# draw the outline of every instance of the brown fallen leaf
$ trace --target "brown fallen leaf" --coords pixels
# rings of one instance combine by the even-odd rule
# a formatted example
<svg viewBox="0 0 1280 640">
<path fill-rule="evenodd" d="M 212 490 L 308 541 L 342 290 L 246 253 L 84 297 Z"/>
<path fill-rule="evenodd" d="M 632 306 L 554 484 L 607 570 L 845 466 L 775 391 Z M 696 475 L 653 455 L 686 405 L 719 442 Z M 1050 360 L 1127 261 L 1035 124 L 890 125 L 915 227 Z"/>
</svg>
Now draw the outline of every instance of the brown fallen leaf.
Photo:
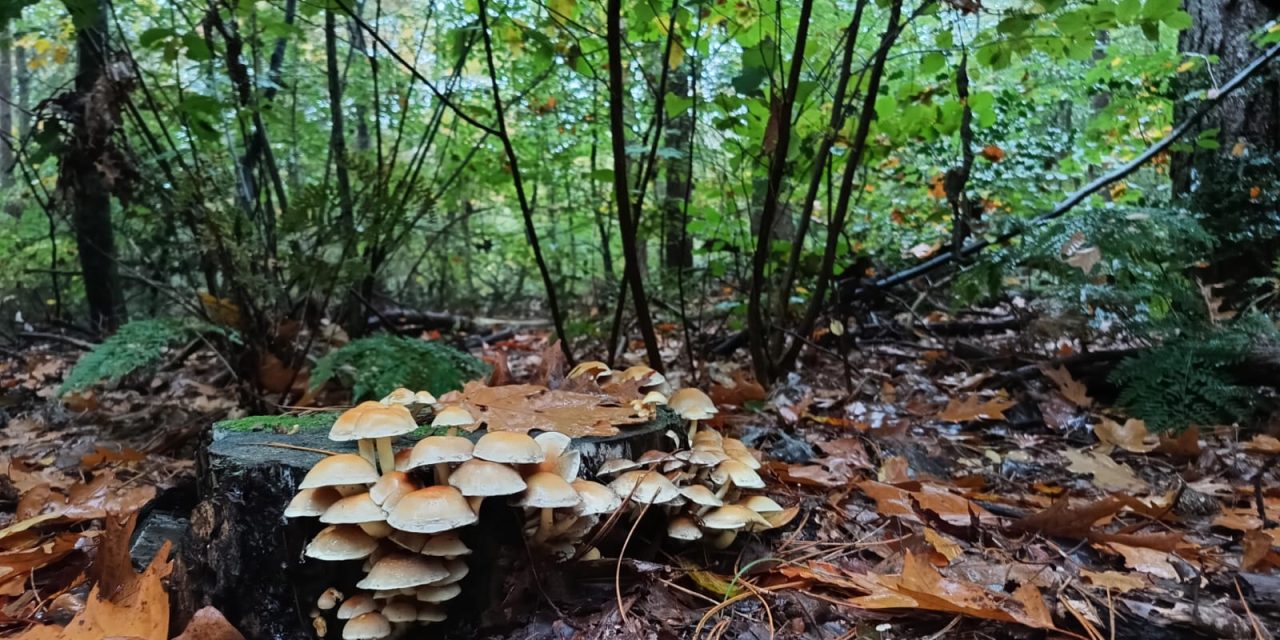
<svg viewBox="0 0 1280 640">
<path fill-rule="evenodd" d="M 1252 440 L 1244 444 L 1243 448 L 1247 451 L 1255 453 L 1272 454 L 1280 454 L 1280 440 L 1272 436 L 1263 434 L 1256 434 Z"/>
<path fill-rule="evenodd" d="M 708 395 L 717 406 L 731 406 L 744 407 L 747 403 L 764 401 L 767 396 L 767 392 L 759 382 L 749 379 L 743 371 L 736 371 L 733 375 L 732 384 L 715 384 L 707 391 Z"/>
<path fill-rule="evenodd" d="M 1100 423 L 1094 426 L 1094 432 L 1100 441 L 1110 444 L 1130 452 L 1145 453 L 1155 449 L 1160 445 L 1148 431 L 1144 421 L 1130 418 L 1122 425 L 1104 416 Z"/>
<path fill-rule="evenodd" d="M 779 481 L 819 487 L 841 487 L 847 484 L 851 478 L 849 474 L 829 470 L 821 465 L 814 464 L 806 465 L 787 465 L 783 463 L 771 463 L 768 467 Z"/>
<path fill-rule="evenodd" d="M 1068 449 L 1064 454 L 1069 461 L 1068 470 L 1076 473 L 1093 475 L 1094 484 L 1102 490 L 1136 492 L 1145 489 L 1147 485 L 1136 477 L 1132 469 L 1127 465 L 1118 463 L 1111 458 L 1096 451 L 1085 452 L 1077 449 Z"/>
<path fill-rule="evenodd" d="M 958 542 L 947 536 L 938 532 L 930 527 L 924 527 L 924 539 L 932 546 L 934 550 L 950 562 L 963 555 L 963 549 Z"/>
<path fill-rule="evenodd" d="M 555 431 L 574 437 L 603 436 L 617 435 L 618 426 L 645 422 L 646 417 L 636 415 L 631 406 L 606 406 L 612 399 L 597 395 L 560 390 L 550 390 L 542 386 L 525 384 L 490 387 L 478 381 L 467 382 L 462 392 L 454 391 L 439 398 L 442 403 L 461 403 L 490 430 L 501 431 L 528 432 L 532 430 Z"/>
<path fill-rule="evenodd" d="M 1103 546 L 1123 556 L 1126 566 L 1135 570 L 1168 580 L 1179 580 L 1179 575 L 1169 560 L 1170 556 L 1169 552 L 1145 547 L 1137 547 L 1114 542 L 1107 542 Z"/>
<path fill-rule="evenodd" d="M 1055 383 L 1062 396 L 1078 407 L 1085 408 L 1092 406 L 1094 400 L 1088 395 L 1086 386 L 1074 379 L 1065 367 L 1050 368 L 1042 365 L 1040 371 L 1048 378 Z"/>
<path fill-rule="evenodd" d="M 1102 587 L 1120 593 L 1125 593 L 1132 590 L 1141 589 L 1147 587 L 1147 581 L 1138 575 L 1123 573 L 1115 571 L 1094 572 L 1083 568 L 1079 574 L 1092 585 Z"/>
<path fill-rule="evenodd" d="M 1193 458 L 1199 456 L 1201 450 L 1200 441 L 1200 427 L 1192 426 L 1184 430 L 1175 436 L 1171 436 L 1163 432 L 1159 434 L 1159 443 L 1154 451 L 1176 457 Z"/>
<path fill-rule="evenodd" d="M 1241 569 L 1248 571 L 1261 572 L 1280 565 L 1280 554 L 1272 549 L 1278 543 L 1271 534 L 1260 530 L 1253 530 L 1245 533 L 1242 539 L 1242 550 Z"/>
<path fill-rule="evenodd" d="M 1024 517 L 1010 524 L 1010 528 L 1016 531 L 1032 532 L 1048 536 L 1081 540 L 1086 539 L 1093 533 L 1093 528 L 1098 521 L 1112 516 L 1124 508 L 1124 501 L 1113 495 L 1093 502 L 1072 504 L 1069 499 L 1062 499 L 1055 502 L 1047 509 Z"/>
<path fill-rule="evenodd" d="M 177 636 L 172 640 L 245 640 L 243 635 L 230 624 L 219 610 L 211 606 L 207 606 L 197 611 L 181 634 Z"/>
<path fill-rule="evenodd" d="M 1014 401 L 994 398 L 982 403 L 976 395 L 970 395 L 962 401 L 952 398 L 945 407 L 936 417 L 942 421 L 959 423 L 983 420 L 991 420 L 996 421 L 1005 419 L 1003 412 L 1014 405 Z"/>
<path fill-rule="evenodd" d="M 971 524 L 974 517 L 982 521 L 993 521 L 996 516 L 962 496 L 954 494 L 942 487 L 923 483 L 918 491 L 910 491 L 888 484 L 868 480 L 856 484 L 861 491 L 876 502 L 877 512 L 886 517 L 898 517 L 919 522 L 915 508 L 917 504 L 922 508 L 933 512 L 949 523 L 963 526 Z"/>
</svg>

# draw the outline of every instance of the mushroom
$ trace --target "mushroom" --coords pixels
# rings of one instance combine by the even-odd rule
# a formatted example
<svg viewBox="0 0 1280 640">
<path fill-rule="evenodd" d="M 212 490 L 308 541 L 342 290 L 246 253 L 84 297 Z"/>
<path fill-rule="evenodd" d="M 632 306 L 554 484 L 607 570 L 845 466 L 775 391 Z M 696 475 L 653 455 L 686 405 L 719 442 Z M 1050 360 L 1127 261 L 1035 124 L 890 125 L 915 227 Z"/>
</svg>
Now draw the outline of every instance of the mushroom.
<svg viewBox="0 0 1280 640">
<path fill-rule="evenodd" d="M 578 494 L 580 501 L 573 509 L 573 513 L 553 528 L 553 536 L 562 535 L 567 532 L 582 518 L 612 512 L 621 506 L 621 499 L 608 487 L 599 483 L 583 479 L 576 479 L 571 482 L 571 486 Z"/>
<path fill-rule="evenodd" d="M 309 470 L 299 485 L 299 489 L 313 489 L 323 487 L 333 487 L 342 495 L 350 495 L 363 487 L 354 486 L 377 482 L 378 474 L 371 462 L 356 454 L 339 454 L 324 458 Z"/>
<path fill-rule="evenodd" d="M 675 539 L 686 541 L 693 541 L 703 538 L 702 532 L 693 519 L 687 516 L 679 516 L 670 520 L 667 530 L 668 536 Z"/>
<path fill-rule="evenodd" d="M 642 453 L 640 457 L 636 459 L 636 463 L 641 466 L 652 467 L 660 465 L 660 468 L 663 472 L 677 470 L 685 464 L 672 453 L 654 449 Z"/>
<path fill-rule="evenodd" d="M 384 405 L 407 405 L 414 404 L 417 400 L 415 392 L 403 387 L 394 390 L 389 394 L 381 399 L 380 403 Z"/>
<path fill-rule="evenodd" d="M 334 441 L 344 442 L 355 440 L 359 451 L 360 456 L 372 464 L 376 464 L 376 454 L 374 444 L 357 433 L 357 427 L 361 417 L 369 407 L 383 407 L 381 403 L 373 401 L 366 401 L 340 414 L 331 427 L 328 437 Z"/>
<path fill-rule="evenodd" d="M 315 517 L 320 515 L 337 501 L 343 497 L 333 486 L 321 487 L 301 490 L 288 504 L 283 514 L 286 518 L 303 517 Z"/>
<path fill-rule="evenodd" d="M 745 507 L 730 504 L 717 508 L 706 514 L 702 518 L 702 523 L 704 527 L 722 532 L 711 542 L 715 548 L 724 548 L 733 542 L 738 532 L 749 525 L 761 523 L 768 524 L 760 515 Z"/>
<path fill-rule="evenodd" d="M 437 403 L 437 399 L 429 391 L 423 390 L 415 392 L 415 403 L 423 405 L 433 405 Z"/>
<path fill-rule="evenodd" d="M 455 532 L 448 532 L 433 536 L 426 542 L 418 552 L 424 555 L 443 557 L 448 559 L 471 554 L 471 549 L 466 546 Z"/>
<path fill-rule="evenodd" d="M 705 486 L 698 484 L 694 484 L 680 489 L 681 494 L 690 501 L 697 505 L 698 508 L 695 513 L 699 516 L 711 507 L 718 507 L 723 505 L 722 499 Z"/>
<path fill-rule="evenodd" d="M 437 436 L 425 437 L 414 446 L 405 465 L 406 470 L 432 465 L 436 484 L 446 484 L 449 478 L 450 470 L 449 464 L 464 462 L 472 458 L 474 445 L 468 438 L 457 436 Z"/>
<path fill-rule="evenodd" d="M 737 504 L 751 509 L 762 516 L 766 516 L 772 513 L 780 512 L 786 510 L 781 505 L 767 496 L 758 495 L 754 495 L 741 499 Z"/>
<path fill-rule="evenodd" d="M 415 491 L 403 497 L 389 515 L 387 519 L 388 524 L 398 530 L 413 533 L 437 533 L 476 523 L 478 516 L 471 510 L 465 497 L 454 487 L 436 485 Z"/>
<path fill-rule="evenodd" d="M 517 494 L 526 489 L 526 483 L 519 473 L 505 465 L 476 458 L 463 463 L 449 478 L 449 483 L 466 497 L 472 511 L 478 514 L 484 497 Z"/>
<path fill-rule="evenodd" d="M 438 559 L 400 552 L 393 552 L 378 560 L 364 578 L 357 583 L 358 588 L 376 590 L 400 589 L 434 583 L 448 577 L 450 573 Z"/>
<path fill-rule="evenodd" d="M 317 600 L 317 608 L 325 611 L 330 610 L 337 606 L 343 599 L 343 594 L 334 587 L 329 587 L 321 594 Z"/>
<path fill-rule="evenodd" d="M 391 634 L 391 625 L 388 619 L 379 612 L 371 611 L 351 618 L 344 626 L 342 634 L 343 640 L 377 640 L 387 637 Z"/>
<path fill-rule="evenodd" d="M 569 379 L 574 379 L 585 376 L 589 376 L 594 380 L 598 382 L 603 379 L 608 377 L 613 373 L 606 363 L 598 361 L 587 361 L 579 363 L 565 376 Z"/>
<path fill-rule="evenodd" d="M 518 502 L 519 506 L 541 509 L 539 525 L 534 535 L 534 541 L 539 542 L 546 540 L 552 532 L 555 508 L 572 507 L 581 503 L 581 498 L 571 485 L 558 475 L 548 472 L 539 472 L 527 478 L 527 489 Z"/>
<path fill-rule="evenodd" d="M 591 547 L 581 556 L 581 560 L 586 561 L 593 561 L 602 559 L 602 555 L 600 551 L 597 547 Z"/>
<path fill-rule="evenodd" d="M 468 427 L 475 424 L 476 420 L 468 410 L 461 406 L 457 405 L 449 405 L 437 412 L 431 424 L 432 428 L 445 428 L 448 436 L 456 436 L 459 427 Z"/>
<path fill-rule="evenodd" d="M 754 470 L 760 469 L 762 465 L 749 448 L 740 440 L 732 438 L 724 438 L 722 445 L 722 450 L 727 456 L 744 464 Z"/>
<path fill-rule="evenodd" d="M 349 597 L 342 603 L 337 612 L 337 618 L 341 620 L 348 620 L 365 613 L 376 611 L 377 607 L 377 603 L 370 595 L 363 593 L 358 593 Z"/>
<path fill-rule="evenodd" d="M 447 619 L 447 614 L 443 608 L 429 604 L 424 604 L 419 607 L 417 619 L 420 622 L 441 622 Z"/>
<path fill-rule="evenodd" d="M 363 403 L 351 411 L 363 410 L 355 427 L 356 437 L 363 439 L 373 439 L 376 447 L 378 460 L 383 474 L 395 471 L 395 456 L 390 442 L 393 437 L 410 433 L 417 429 L 417 425 L 408 409 L 401 405 L 383 405 L 379 403 Z"/>
<path fill-rule="evenodd" d="M 304 556 L 326 561 L 341 561 L 365 558 L 374 552 L 378 545 L 377 540 L 357 526 L 347 524 L 329 525 L 319 532 L 308 544 L 304 552 Z"/>
<path fill-rule="evenodd" d="M 555 473 L 567 481 L 571 481 L 578 477 L 581 465 L 581 453 L 575 450 L 569 450 L 572 440 L 569 436 L 556 432 L 544 432 L 534 438 L 544 453 L 544 460 L 538 465 L 537 470 Z"/>
<path fill-rule="evenodd" d="M 535 464 L 543 462 L 546 457 L 540 445 L 531 437 L 523 433 L 490 431 L 484 435 L 476 442 L 473 452 L 474 457 L 493 462 L 512 464 Z"/>
<path fill-rule="evenodd" d="M 327 524 L 356 524 L 368 534 L 377 538 L 387 537 L 391 533 L 391 529 L 386 524 L 387 514 L 366 492 L 349 496 L 338 501 L 321 515 L 320 522 Z"/>
<path fill-rule="evenodd" d="M 404 471 L 395 471 L 384 475 L 370 488 L 368 493 L 372 500 L 386 512 L 391 511 L 404 496 L 420 488 Z"/>
<path fill-rule="evenodd" d="M 455 584 L 459 582 L 469 574 L 469 567 L 464 560 L 455 558 L 443 561 L 443 565 L 448 574 L 447 576 L 432 583 L 432 586 L 447 586 Z"/>
<path fill-rule="evenodd" d="M 618 380 L 622 382 L 633 380 L 639 381 L 642 388 L 655 387 L 659 387 L 666 384 L 666 378 L 660 373 L 648 366 L 644 365 L 636 365 L 626 369 L 617 376 Z"/>
<path fill-rule="evenodd" d="M 695 388 L 682 388 L 671 395 L 668 401 L 668 406 L 677 413 L 679 417 L 690 422 L 688 437 L 691 444 L 697 432 L 697 425 L 698 421 L 711 419 L 718 411 L 711 399 L 703 392 Z"/>
<path fill-rule="evenodd" d="M 435 604 L 445 602 L 454 598 L 461 593 L 461 588 L 457 583 L 439 586 L 437 585 L 427 585 L 416 588 L 415 597 L 419 602 Z"/>
<path fill-rule="evenodd" d="M 749 489 L 764 488 L 765 484 L 762 478 L 753 470 L 743 463 L 730 459 L 719 464 L 711 473 L 711 480 L 721 486 L 716 495 L 722 499 L 735 486 Z"/>
<path fill-rule="evenodd" d="M 680 496 L 680 490 L 661 474 L 655 471 L 641 470 L 635 470 L 626 472 L 610 483 L 609 487 L 621 498 L 644 504 L 664 504 L 670 502 Z"/>
<path fill-rule="evenodd" d="M 382 606 L 381 612 L 386 619 L 392 623 L 400 623 L 415 622 L 417 619 L 418 605 L 416 601 L 410 598 L 399 597 L 392 599 Z"/>
<path fill-rule="evenodd" d="M 624 458 L 608 459 L 599 466 L 596 472 L 597 476 L 602 477 L 616 474 L 638 468 L 643 465 L 629 459 Z"/>
</svg>

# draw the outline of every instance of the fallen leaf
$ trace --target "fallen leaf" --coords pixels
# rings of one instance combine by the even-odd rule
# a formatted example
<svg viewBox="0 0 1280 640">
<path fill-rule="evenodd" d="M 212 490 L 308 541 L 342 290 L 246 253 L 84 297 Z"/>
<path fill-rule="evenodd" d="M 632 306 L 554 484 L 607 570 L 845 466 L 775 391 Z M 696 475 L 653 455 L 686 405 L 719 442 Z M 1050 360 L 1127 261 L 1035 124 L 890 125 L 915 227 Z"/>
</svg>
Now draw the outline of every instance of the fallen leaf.
<svg viewBox="0 0 1280 640">
<path fill-rule="evenodd" d="M 1112 542 L 1108 542 L 1104 546 L 1124 556 L 1125 564 L 1129 568 L 1161 578 L 1171 580 L 1179 580 L 1179 575 L 1169 560 L 1169 552 L 1145 547 L 1138 547 Z"/>
<path fill-rule="evenodd" d="M 1122 425 L 1111 419 L 1103 417 L 1100 423 L 1094 426 L 1094 432 L 1100 441 L 1113 445 L 1130 452 L 1141 453 L 1149 452 L 1157 448 L 1158 444 L 1148 431 L 1144 421 L 1130 418 Z"/>
<path fill-rule="evenodd" d="M 850 476 L 846 474 L 831 471 L 820 465 L 813 464 L 807 465 L 796 465 L 774 464 L 770 468 L 779 481 L 819 487 L 841 487 L 848 483 Z"/>
<path fill-rule="evenodd" d="M 1247 571 L 1262 572 L 1280 564 L 1280 554 L 1271 549 L 1276 544 L 1276 540 L 1266 532 L 1259 530 L 1253 530 L 1245 533 L 1241 542 L 1243 548 L 1241 562 L 1241 568 Z"/>
<path fill-rule="evenodd" d="M 934 513 L 949 523 L 963 526 L 971 524 L 974 517 L 982 521 L 993 521 L 995 516 L 980 506 L 963 497 L 937 486 L 925 484 L 917 491 L 910 491 L 888 484 L 867 480 L 856 484 L 861 491 L 876 502 L 877 512 L 886 517 L 899 517 L 918 522 L 915 505 Z"/>
<path fill-rule="evenodd" d="M 1068 449 L 1064 454 L 1069 461 L 1068 470 L 1076 473 L 1093 475 L 1094 484 L 1104 490 L 1127 491 L 1134 492 L 1146 489 L 1146 484 L 1138 479 L 1131 468 L 1095 451 L 1086 452 L 1076 449 Z"/>
<path fill-rule="evenodd" d="M 742 407 L 751 402 L 758 402 L 766 399 L 767 394 L 762 385 L 754 380 L 749 380 L 744 372 L 734 372 L 732 381 L 728 384 L 715 384 L 708 391 L 708 395 L 717 406 L 731 406 Z"/>
<path fill-rule="evenodd" d="M 1079 574 L 1093 585 L 1101 587 L 1120 593 L 1125 593 L 1132 590 L 1141 589 L 1147 586 L 1147 582 L 1139 576 L 1115 571 L 1094 572 L 1083 568 Z"/>
<path fill-rule="evenodd" d="M 1154 452 L 1178 457 L 1193 458 L 1199 456 L 1201 449 L 1199 440 L 1200 434 L 1199 427 L 1193 426 L 1184 430 L 1175 436 L 1171 436 L 1163 432 L 1159 433 L 1159 443 Z"/>
<path fill-rule="evenodd" d="M 1006 154 L 1001 148 L 994 144 L 986 144 L 980 153 L 984 158 L 992 162 L 999 162 L 1003 160 Z"/>
<path fill-rule="evenodd" d="M 1065 398 L 1078 407 L 1085 408 L 1092 406 L 1094 400 L 1088 395 L 1086 386 L 1074 379 L 1065 367 L 1060 366 L 1056 368 L 1041 367 L 1041 372 L 1054 383 Z"/>
<path fill-rule="evenodd" d="M 572 437 L 603 436 L 617 435 L 618 426 L 645 422 L 646 417 L 636 415 L 630 406 L 606 406 L 612 400 L 598 395 L 560 390 L 550 390 L 543 386 L 526 384 L 489 387 L 478 381 L 467 382 L 462 392 L 454 391 L 439 398 L 442 403 L 459 403 L 465 406 L 479 419 L 476 426 L 483 422 L 490 430 L 524 432 L 535 430 L 559 432 Z"/>
<path fill-rule="evenodd" d="M 924 538 L 931 546 L 949 562 L 963 555 L 963 549 L 958 542 L 944 535 L 929 527 L 924 527 Z"/>
<path fill-rule="evenodd" d="M 1016 531 L 1033 532 L 1048 536 L 1075 539 L 1088 539 L 1093 532 L 1093 527 L 1099 520 L 1113 516 L 1124 507 L 1124 501 L 1113 495 L 1096 501 L 1080 504 L 1073 504 L 1067 499 L 1058 500 L 1045 510 L 1026 516 L 1011 523 L 1010 528 Z"/>
<path fill-rule="evenodd" d="M 983 420 L 991 420 L 996 421 L 1005 419 L 1003 411 L 1015 405 L 1013 401 L 994 398 L 980 404 L 977 395 L 972 395 L 961 401 L 954 398 L 950 399 L 947 405 L 936 417 L 942 421 L 959 423 Z"/>
<path fill-rule="evenodd" d="M 1244 444 L 1243 448 L 1247 451 L 1255 453 L 1274 454 L 1280 454 L 1280 440 L 1272 436 L 1263 434 L 1256 434 L 1252 440 Z"/>
</svg>

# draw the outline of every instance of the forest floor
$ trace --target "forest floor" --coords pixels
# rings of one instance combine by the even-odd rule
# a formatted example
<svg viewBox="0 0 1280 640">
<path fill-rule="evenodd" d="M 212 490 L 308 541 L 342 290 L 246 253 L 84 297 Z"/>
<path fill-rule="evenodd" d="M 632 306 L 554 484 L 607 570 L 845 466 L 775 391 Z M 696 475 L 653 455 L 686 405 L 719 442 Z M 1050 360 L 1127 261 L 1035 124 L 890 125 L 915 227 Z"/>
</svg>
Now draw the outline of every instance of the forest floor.
<svg viewBox="0 0 1280 640">
<path fill-rule="evenodd" d="M 569 605 L 549 605 L 515 628 L 471 630 L 471 637 L 554 638 L 840 639 L 875 638 L 1167 637 L 1270 638 L 1280 624 L 1280 487 L 1274 482 L 1280 439 L 1227 426 L 1193 428 L 1176 435 L 1158 435 L 1112 411 L 1066 371 L 1009 358 L 959 359 L 960 352 L 1014 353 L 1027 338 L 1006 329 L 970 337 L 965 348 L 924 328 L 869 342 L 845 360 L 821 351 L 767 395 L 738 361 L 669 373 L 680 385 L 706 388 L 723 411 L 711 425 L 763 451 L 769 496 L 798 510 L 790 523 L 778 531 L 747 536 L 725 552 L 665 545 L 622 582 L 578 586 Z M 131 523 L 107 515 L 131 513 L 191 482 L 195 449 L 210 422 L 241 412 L 234 390 L 213 383 L 225 368 L 210 354 L 198 354 L 146 380 L 57 399 L 55 388 L 80 351 L 61 342 L 39 342 L 0 361 L 0 634 L 20 633 L 33 623 L 78 623 L 64 629 L 34 626 L 21 637 L 81 639 L 108 628 L 146 639 L 173 637 L 182 629 L 168 629 L 165 551 L 140 575 L 127 559 Z M 534 378 L 549 345 L 541 332 L 524 332 L 486 348 L 506 383 Z M 208 610 L 181 637 L 190 639 L 239 637 L 215 611 Z M 673 360 L 683 352 L 673 333 L 663 346 Z"/>
</svg>

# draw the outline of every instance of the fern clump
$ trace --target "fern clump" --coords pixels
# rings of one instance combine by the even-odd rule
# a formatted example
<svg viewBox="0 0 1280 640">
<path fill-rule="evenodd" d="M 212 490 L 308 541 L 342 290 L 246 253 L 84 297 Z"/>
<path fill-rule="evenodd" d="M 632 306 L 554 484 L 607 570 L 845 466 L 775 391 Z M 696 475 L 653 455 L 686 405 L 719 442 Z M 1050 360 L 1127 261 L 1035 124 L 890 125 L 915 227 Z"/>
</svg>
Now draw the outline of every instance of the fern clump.
<svg viewBox="0 0 1280 640">
<path fill-rule="evenodd" d="M 121 327 L 116 333 L 79 359 L 59 388 L 59 394 L 81 390 L 98 383 L 115 384 L 127 376 L 148 372 L 160 364 L 169 348 L 180 343 L 187 342 L 203 334 L 215 333 L 229 336 L 226 329 L 198 321 L 168 318 L 160 318 L 129 322 Z"/>
<path fill-rule="evenodd" d="M 1167 340 L 1163 344 L 1126 359 L 1111 374 L 1109 379 L 1121 389 L 1116 403 L 1136 417 L 1143 419 L 1152 431 L 1180 430 L 1192 425 L 1211 425 L 1234 422 L 1251 415 L 1257 398 L 1255 389 L 1240 383 L 1235 370 L 1246 359 L 1257 333 L 1248 321 L 1235 326 L 1208 331 L 1198 331 Z"/>
<path fill-rule="evenodd" d="M 314 367 L 311 378 L 313 388 L 334 379 L 351 388 L 352 400 L 362 400 L 382 397 L 399 387 L 428 391 L 436 395 L 461 388 L 464 382 L 487 375 L 489 366 L 471 355 L 439 342 L 422 340 L 388 334 L 379 334 L 354 341 L 324 356 Z"/>
</svg>

